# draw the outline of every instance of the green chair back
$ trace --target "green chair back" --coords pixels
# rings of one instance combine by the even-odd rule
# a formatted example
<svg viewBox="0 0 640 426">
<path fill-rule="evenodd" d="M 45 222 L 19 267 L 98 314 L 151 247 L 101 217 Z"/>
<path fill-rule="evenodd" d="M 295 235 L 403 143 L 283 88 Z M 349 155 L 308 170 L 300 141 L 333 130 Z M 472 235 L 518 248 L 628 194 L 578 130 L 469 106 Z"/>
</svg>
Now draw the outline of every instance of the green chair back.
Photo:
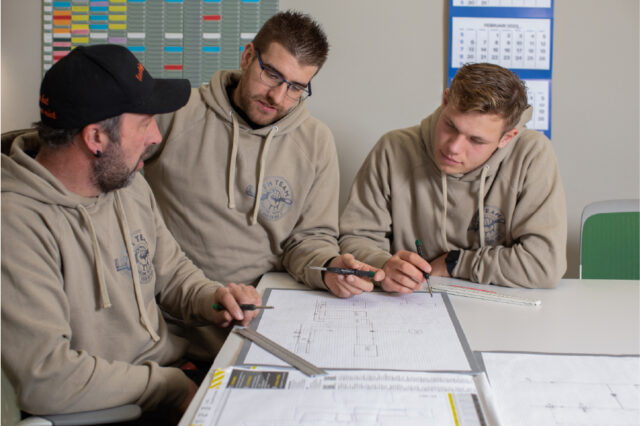
<svg viewBox="0 0 640 426">
<path fill-rule="evenodd" d="M 588 217 L 584 220 L 581 237 L 581 278 L 588 279 L 631 279 L 636 280 L 640 279 L 640 211 L 632 212 L 617 212 L 597 213 Z"/>
</svg>

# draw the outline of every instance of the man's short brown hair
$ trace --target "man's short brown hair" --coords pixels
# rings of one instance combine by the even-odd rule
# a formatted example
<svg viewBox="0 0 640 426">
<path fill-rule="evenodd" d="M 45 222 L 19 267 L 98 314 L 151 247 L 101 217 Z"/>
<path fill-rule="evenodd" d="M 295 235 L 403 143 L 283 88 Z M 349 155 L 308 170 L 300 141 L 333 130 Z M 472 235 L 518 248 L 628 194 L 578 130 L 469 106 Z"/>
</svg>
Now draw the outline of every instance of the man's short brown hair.
<svg viewBox="0 0 640 426">
<path fill-rule="evenodd" d="M 253 40 L 254 46 L 262 52 L 266 52 L 271 43 L 276 42 L 280 44 L 303 65 L 312 65 L 321 68 L 328 56 L 329 46 L 326 36 L 320 25 L 308 15 L 294 11 L 284 11 L 276 14 L 266 21 Z"/>
<path fill-rule="evenodd" d="M 516 126 L 523 112 L 528 108 L 526 87 L 523 81 L 511 71 L 497 65 L 486 63 L 477 63 L 463 65 L 455 75 L 449 87 L 449 94 L 447 99 L 459 112 L 479 112 L 497 115 L 505 120 L 504 133 Z"/>
</svg>

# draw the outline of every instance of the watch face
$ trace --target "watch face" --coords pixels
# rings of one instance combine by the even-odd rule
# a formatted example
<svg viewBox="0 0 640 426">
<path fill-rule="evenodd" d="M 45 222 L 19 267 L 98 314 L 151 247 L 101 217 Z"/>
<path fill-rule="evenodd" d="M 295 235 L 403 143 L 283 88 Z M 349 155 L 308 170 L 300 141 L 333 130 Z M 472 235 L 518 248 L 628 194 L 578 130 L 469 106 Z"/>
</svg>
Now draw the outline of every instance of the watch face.
<svg viewBox="0 0 640 426">
<path fill-rule="evenodd" d="M 460 251 L 459 250 L 455 250 L 449 252 L 446 258 L 446 262 L 448 263 L 451 262 L 455 264 L 456 263 L 457 263 L 460 253 Z"/>
</svg>

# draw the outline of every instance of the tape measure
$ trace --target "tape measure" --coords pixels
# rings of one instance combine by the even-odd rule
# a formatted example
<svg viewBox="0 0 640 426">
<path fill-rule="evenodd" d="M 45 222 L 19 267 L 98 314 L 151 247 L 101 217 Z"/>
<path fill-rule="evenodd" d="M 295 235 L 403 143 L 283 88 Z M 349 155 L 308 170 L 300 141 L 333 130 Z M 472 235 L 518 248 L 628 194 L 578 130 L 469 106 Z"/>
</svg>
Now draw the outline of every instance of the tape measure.
<svg viewBox="0 0 640 426">
<path fill-rule="evenodd" d="M 464 286 L 453 284 L 432 284 L 433 290 L 447 293 L 448 294 L 474 298 L 491 301 L 522 305 L 537 306 L 541 306 L 541 301 L 537 299 L 526 298 L 517 296 L 509 295 L 491 290 Z"/>
<path fill-rule="evenodd" d="M 252 329 L 240 327 L 237 327 L 232 330 L 238 334 L 250 340 L 273 355 L 288 363 L 310 377 L 328 374 L 325 370 L 319 368 L 295 354 L 263 335 Z"/>
</svg>

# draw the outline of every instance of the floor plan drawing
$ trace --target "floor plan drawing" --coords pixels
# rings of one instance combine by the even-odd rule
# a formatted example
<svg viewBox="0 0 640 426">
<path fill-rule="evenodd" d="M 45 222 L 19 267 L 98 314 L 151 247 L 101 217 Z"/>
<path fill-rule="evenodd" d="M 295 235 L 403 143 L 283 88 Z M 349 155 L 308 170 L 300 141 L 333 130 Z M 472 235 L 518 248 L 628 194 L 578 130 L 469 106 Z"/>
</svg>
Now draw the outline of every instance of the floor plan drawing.
<svg viewBox="0 0 640 426">
<path fill-rule="evenodd" d="M 482 353 L 490 382 L 500 406 L 503 421 L 509 424 L 562 426 L 611 425 L 637 425 L 640 418 L 640 358 L 636 356 L 623 357 L 587 355 L 521 354 L 515 353 Z"/>
<path fill-rule="evenodd" d="M 441 294 L 416 293 L 407 295 L 381 293 L 377 292 L 364 294 L 348 299 L 339 299 L 326 292 L 314 291 L 274 290 L 269 293 L 267 303 L 274 306 L 273 310 L 263 312 L 257 327 L 257 331 L 310 362 L 322 368 L 396 369 L 430 371 L 469 371 L 471 367 L 463 334 L 454 326 L 454 322 Z M 252 344 L 242 362 L 269 365 L 283 365 L 281 361 Z"/>
</svg>

